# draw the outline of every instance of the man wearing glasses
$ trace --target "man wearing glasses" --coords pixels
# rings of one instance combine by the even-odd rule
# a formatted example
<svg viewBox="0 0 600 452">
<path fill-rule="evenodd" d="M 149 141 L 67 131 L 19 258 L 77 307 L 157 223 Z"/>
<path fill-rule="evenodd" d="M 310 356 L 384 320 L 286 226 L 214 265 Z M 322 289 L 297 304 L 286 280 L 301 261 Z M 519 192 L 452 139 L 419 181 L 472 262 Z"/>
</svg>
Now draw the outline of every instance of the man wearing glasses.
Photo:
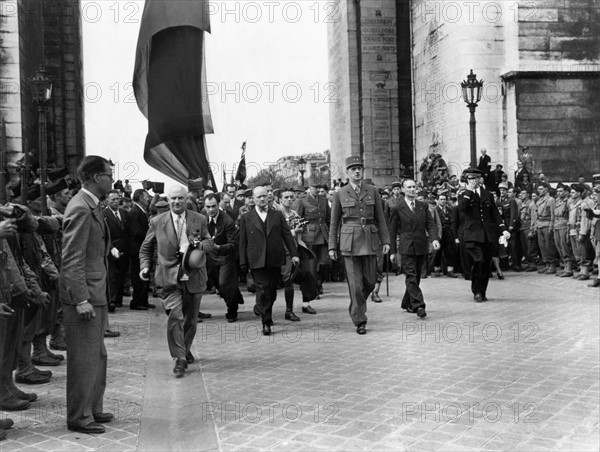
<svg viewBox="0 0 600 452">
<path fill-rule="evenodd" d="M 363 176 L 364 166 L 359 156 L 351 156 L 346 159 L 347 174 L 349 178 L 349 184 L 343 187 L 335 194 L 332 202 L 331 223 L 329 234 L 329 256 L 334 260 L 338 260 L 338 248 L 343 257 L 346 270 L 350 297 L 349 313 L 359 335 L 366 335 L 367 311 L 366 300 L 368 296 L 374 289 L 376 284 L 377 254 L 379 248 L 383 245 L 382 251 L 385 256 L 390 250 L 390 241 L 380 196 L 376 188 L 363 182 Z"/>
<path fill-rule="evenodd" d="M 467 189 L 458 195 L 458 209 L 465 213 L 464 232 L 465 247 L 473 263 L 471 274 L 471 288 L 476 302 L 487 301 L 486 292 L 489 280 L 494 241 L 498 240 L 502 243 L 506 243 L 510 237 L 510 233 L 506 229 L 491 193 L 482 187 L 482 172 L 477 169 L 470 168 L 464 172 L 467 179 Z"/>
</svg>

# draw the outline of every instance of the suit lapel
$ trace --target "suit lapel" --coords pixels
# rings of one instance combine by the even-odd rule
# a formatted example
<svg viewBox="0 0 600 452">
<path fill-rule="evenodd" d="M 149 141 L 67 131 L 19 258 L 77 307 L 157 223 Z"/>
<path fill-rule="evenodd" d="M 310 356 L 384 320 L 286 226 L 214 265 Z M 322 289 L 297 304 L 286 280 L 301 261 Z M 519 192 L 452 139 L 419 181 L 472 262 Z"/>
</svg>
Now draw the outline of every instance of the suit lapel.
<svg viewBox="0 0 600 452">
<path fill-rule="evenodd" d="M 266 227 L 267 233 L 267 237 L 270 232 L 272 228 L 274 225 L 276 216 L 274 212 L 272 212 L 270 208 L 267 212 L 266 222 L 267 228 Z"/>
<path fill-rule="evenodd" d="M 178 239 L 177 234 L 171 213 L 170 212 L 164 217 L 163 224 L 163 229 L 168 240 L 176 247 L 178 246 Z"/>
<path fill-rule="evenodd" d="M 249 215 L 250 220 L 252 221 L 258 230 L 262 233 L 263 231 L 263 223 L 255 208 L 254 208 L 245 215 Z"/>
</svg>

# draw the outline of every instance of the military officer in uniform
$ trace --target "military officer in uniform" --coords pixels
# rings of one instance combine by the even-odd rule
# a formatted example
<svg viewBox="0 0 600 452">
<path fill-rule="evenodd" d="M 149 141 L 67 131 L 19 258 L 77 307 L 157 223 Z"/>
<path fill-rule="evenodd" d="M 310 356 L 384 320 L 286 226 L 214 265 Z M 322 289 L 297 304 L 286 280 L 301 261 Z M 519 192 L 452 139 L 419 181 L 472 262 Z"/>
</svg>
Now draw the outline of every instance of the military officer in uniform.
<svg viewBox="0 0 600 452">
<path fill-rule="evenodd" d="M 390 239 L 379 194 L 376 187 L 363 183 L 363 175 L 364 167 L 360 156 L 351 156 L 346 159 L 346 166 L 349 183 L 336 193 L 332 202 L 331 221 L 329 236 L 329 255 L 334 260 L 338 259 L 338 245 L 345 264 L 350 297 L 349 313 L 358 334 L 366 334 L 366 299 L 375 287 L 376 281 L 377 259 L 377 251 L 383 245 L 383 254 L 388 254 L 390 247 Z"/>
<path fill-rule="evenodd" d="M 326 196 L 320 196 L 318 193 L 320 184 L 316 183 L 311 183 L 309 193 L 304 197 L 298 199 L 295 203 L 295 209 L 298 215 L 308 221 L 302 232 L 302 237 L 307 246 L 315 255 L 316 259 L 310 260 L 310 271 L 316 280 L 319 293 L 324 292 L 322 287 L 324 276 L 324 272 L 328 257 L 327 257 L 330 218 L 331 212 Z M 316 313 L 313 308 L 308 307 L 309 311 L 302 311 L 312 314 Z"/>
<path fill-rule="evenodd" d="M 486 292 L 489 281 L 493 244 L 502 235 L 501 241 L 506 242 L 510 237 L 510 233 L 506 229 L 495 203 L 492 194 L 481 187 L 481 180 L 482 172 L 477 169 L 471 168 L 464 172 L 467 178 L 467 188 L 458 197 L 458 209 L 465 213 L 464 232 L 465 247 L 473 263 L 471 274 L 471 288 L 476 302 L 487 301 Z"/>
</svg>

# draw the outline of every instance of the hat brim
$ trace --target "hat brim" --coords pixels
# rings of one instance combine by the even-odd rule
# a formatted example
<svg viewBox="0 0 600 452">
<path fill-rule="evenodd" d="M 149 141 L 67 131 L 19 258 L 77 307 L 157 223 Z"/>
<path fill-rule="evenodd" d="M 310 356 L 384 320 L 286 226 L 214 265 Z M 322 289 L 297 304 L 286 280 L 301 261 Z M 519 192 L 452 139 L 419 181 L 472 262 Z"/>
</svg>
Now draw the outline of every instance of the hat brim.
<svg viewBox="0 0 600 452">
<path fill-rule="evenodd" d="M 206 265 L 206 256 L 204 250 L 198 247 L 194 247 L 190 245 L 186 251 L 183 258 L 182 263 L 182 268 L 185 273 L 189 275 L 196 272 Z"/>
</svg>

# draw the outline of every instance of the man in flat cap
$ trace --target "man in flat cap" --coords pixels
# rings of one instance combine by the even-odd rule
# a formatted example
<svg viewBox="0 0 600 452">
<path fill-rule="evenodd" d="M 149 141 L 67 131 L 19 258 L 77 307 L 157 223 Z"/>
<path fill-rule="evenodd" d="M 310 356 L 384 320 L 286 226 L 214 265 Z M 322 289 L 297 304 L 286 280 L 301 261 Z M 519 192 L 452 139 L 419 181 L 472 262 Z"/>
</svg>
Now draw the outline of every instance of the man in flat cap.
<svg viewBox="0 0 600 452">
<path fill-rule="evenodd" d="M 350 316 L 357 329 L 358 334 L 366 334 L 367 311 L 366 300 L 369 294 L 374 290 L 376 282 L 377 260 L 378 249 L 383 245 L 383 255 L 388 254 L 390 247 L 390 239 L 379 194 L 375 187 L 363 183 L 363 175 L 364 167 L 360 156 L 351 156 L 346 159 L 346 166 L 349 184 L 341 188 L 335 195 L 332 203 L 331 222 L 329 237 L 329 254 L 332 259 L 338 260 L 338 248 L 344 260 L 351 302 L 349 308 Z"/>
<path fill-rule="evenodd" d="M 473 263 L 471 274 L 471 288 L 476 302 L 487 301 L 486 293 L 490 274 L 490 267 L 494 242 L 498 240 L 502 231 L 503 241 L 510 239 L 510 233 L 506 229 L 495 203 L 492 194 L 481 186 L 482 171 L 472 168 L 465 171 L 467 182 L 467 189 L 458 196 L 458 202 L 459 210 L 465 213 L 464 234 L 465 246 Z"/>
</svg>

